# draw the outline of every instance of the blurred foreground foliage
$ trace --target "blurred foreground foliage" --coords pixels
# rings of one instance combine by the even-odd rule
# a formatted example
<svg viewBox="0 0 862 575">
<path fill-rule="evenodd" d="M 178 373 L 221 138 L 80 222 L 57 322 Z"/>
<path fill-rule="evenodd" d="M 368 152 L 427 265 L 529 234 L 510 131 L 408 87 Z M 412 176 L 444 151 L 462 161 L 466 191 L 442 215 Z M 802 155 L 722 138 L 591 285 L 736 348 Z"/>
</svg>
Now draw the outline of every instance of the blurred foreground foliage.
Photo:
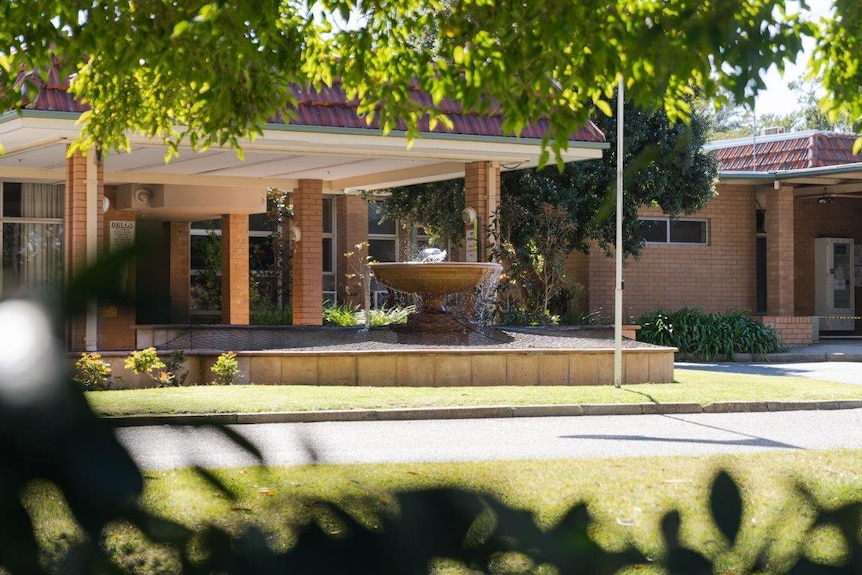
<svg viewBox="0 0 862 575">
<path fill-rule="evenodd" d="M 59 572 L 64 574 L 135 573 L 137 568 L 122 561 L 115 547 L 106 540 L 106 531 L 120 523 L 136 529 L 151 545 L 167 550 L 176 560 L 182 574 L 299 573 L 320 574 L 416 574 L 440 571 L 441 566 L 471 573 L 561 573 L 610 574 L 626 568 L 638 570 L 650 565 L 672 574 L 722 573 L 859 574 L 862 570 L 861 536 L 862 495 L 836 508 L 824 509 L 801 487 L 797 487 L 819 512 L 799 539 L 803 543 L 790 564 L 770 564 L 771 538 L 745 543 L 744 503 L 737 484 L 727 472 L 718 472 L 712 482 L 708 505 L 718 535 L 707 553 L 688 548 L 681 533 L 681 510 L 668 513 L 661 519 L 661 556 L 648 557 L 631 543 L 613 551 L 599 546 L 591 535 L 595 525 L 584 502 L 574 506 L 552 528 L 540 528 L 532 514 L 507 505 L 493 497 L 459 489 L 443 488 L 401 493 L 385 498 L 367 494 L 368 514 L 360 518 L 338 506 L 321 500 L 307 502 L 312 511 L 298 530 L 297 542 L 285 551 L 271 548 L 262 527 L 252 522 L 237 530 L 210 523 L 192 528 L 152 512 L 141 504 L 144 477 L 105 421 L 95 417 L 70 374 L 62 371 L 49 335 L 12 369 L 9 362 L 0 362 L 0 471 L 0 568 L 13 575 Z M 60 491 L 81 534 L 54 545 L 49 562 L 38 535 L 39 526 L 24 503 L 26 491 L 43 480 L 53 484 Z M 840 566 L 814 563 L 805 553 L 806 546 L 825 526 L 837 531 L 843 542 Z M 73 283 L 71 287 L 107 285 L 116 267 L 103 261 Z M 209 470 L 199 468 L 194 471 L 223 498 L 235 499 L 231 489 Z M 231 428 L 217 427 L 235 443 L 261 460 L 255 446 Z M 21 302 L 0 302 L 0 315 Z M 88 299 L 80 294 L 65 301 L 84 302 Z M 57 365 L 56 370 L 37 370 L 39 365 Z M 1 327 L 21 332 L 23 325 Z M 72 314 L 84 306 L 68 306 Z M 95 291 L 104 298 L 112 294 Z"/>
</svg>

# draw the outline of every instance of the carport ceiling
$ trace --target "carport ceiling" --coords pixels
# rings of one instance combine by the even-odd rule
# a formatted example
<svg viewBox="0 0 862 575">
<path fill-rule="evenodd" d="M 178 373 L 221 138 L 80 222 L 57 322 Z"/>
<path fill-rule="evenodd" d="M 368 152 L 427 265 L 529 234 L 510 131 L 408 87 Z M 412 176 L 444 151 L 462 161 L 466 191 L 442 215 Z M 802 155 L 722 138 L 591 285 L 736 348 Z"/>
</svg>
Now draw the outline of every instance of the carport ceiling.
<svg viewBox="0 0 862 575">
<path fill-rule="evenodd" d="M 463 177 L 465 163 L 476 161 L 498 161 L 504 171 L 535 166 L 541 150 L 538 141 L 514 138 L 427 134 L 408 147 L 404 137 L 397 134 L 386 136 L 367 130 L 324 130 L 304 127 L 278 125 L 265 130 L 263 135 L 243 144 L 244 159 L 231 149 L 213 149 L 196 153 L 186 148 L 165 164 L 165 147 L 143 138 L 132 138 L 130 152 L 109 154 L 103 157 L 105 184 L 174 184 L 224 186 L 262 186 L 293 188 L 303 179 L 323 180 L 326 190 L 361 189 L 370 190 Z M 51 116 L 6 116 L 0 119 L 0 141 L 6 152 L 0 159 L 0 173 L 4 177 L 60 183 L 65 181 L 65 156 L 67 147 L 80 133 L 73 115 L 55 114 Z M 563 156 L 566 162 L 600 158 L 605 144 L 596 142 L 573 142 Z"/>
</svg>

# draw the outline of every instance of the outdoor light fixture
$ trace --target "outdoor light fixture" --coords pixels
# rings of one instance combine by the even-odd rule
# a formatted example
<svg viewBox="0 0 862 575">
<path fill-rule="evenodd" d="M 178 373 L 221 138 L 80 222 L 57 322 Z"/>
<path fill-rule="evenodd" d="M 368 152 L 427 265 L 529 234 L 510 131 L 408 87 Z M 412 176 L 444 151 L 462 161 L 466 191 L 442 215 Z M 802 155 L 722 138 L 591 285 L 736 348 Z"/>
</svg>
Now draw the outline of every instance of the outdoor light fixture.
<svg viewBox="0 0 862 575">
<path fill-rule="evenodd" d="M 476 222 L 477 216 L 477 211 L 473 208 L 469 207 L 464 209 L 461 213 L 461 217 L 463 222 L 468 225 L 472 224 Z"/>
<path fill-rule="evenodd" d="M 141 187 L 134 191 L 133 196 L 136 202 L 143 205 L 149 204 L 149 202 L 152 197 L 151 191 L 146 188 Z"/>
<path fill-rule="evenodd" d="M 825 205 L 833 203 L 833 199 L 824 195 L 818 199 L 818 204 L 823 205 Z"/>
<path fill-rule="evenodd" d="M 296 226 L 291 225 L 289 228 L 289 240 L 295 242 L 299 242 L 301 238 L 302 234 L 300 228 Z"/>
</svg>

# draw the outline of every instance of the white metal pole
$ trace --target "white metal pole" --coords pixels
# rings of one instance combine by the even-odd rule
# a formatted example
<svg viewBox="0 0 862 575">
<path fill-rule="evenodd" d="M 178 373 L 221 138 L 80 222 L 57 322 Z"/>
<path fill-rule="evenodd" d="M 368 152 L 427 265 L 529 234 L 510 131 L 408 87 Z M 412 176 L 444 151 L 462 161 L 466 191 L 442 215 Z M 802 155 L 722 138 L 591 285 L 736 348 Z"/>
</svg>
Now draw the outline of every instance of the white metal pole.
<svg viewBox="0 0 862 575">
<path fill-rule="evenodd" d="M 624 83 L 622 75 L 619 80 L 617 108 L 617 150 L 616 207 L 616 243 L 615 247 L 616 271 L 614 345 L 614 386 L 620 388 L 622 381 L 622 311 L 623 299 L 622 294 L 623 288 L 622 273 L 623 251 L 622 235 L 623 213 L 622 205 L 623 201 L 623 169 Z"/>
<path fill-rule="evenodd" d="M 98 176 L 97 151 L 95 147 L 91 147 L 86 152 L 85 184 L 86 204 L 86 267 L 92 267 L 97 262 L 98 222 L 98 210 L 102 207 L 98 202 Z M 96 351 L 98 343 L 98 306 L 95 297 L 88 300 L 85 328 L 85 351 Z"/>
</svg>

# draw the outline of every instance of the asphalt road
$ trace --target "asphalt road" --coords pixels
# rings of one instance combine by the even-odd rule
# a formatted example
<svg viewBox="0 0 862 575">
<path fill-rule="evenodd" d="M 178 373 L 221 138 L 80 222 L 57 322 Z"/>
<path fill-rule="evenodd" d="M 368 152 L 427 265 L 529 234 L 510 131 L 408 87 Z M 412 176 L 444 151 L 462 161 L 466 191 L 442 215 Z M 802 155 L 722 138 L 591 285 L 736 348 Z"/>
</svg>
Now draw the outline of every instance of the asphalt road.
<svg viewBox="0 0 862 575">
<path fill-rule="evenodd" d="M 768 450 L 847 448 L 862 449 L 862 409 L 849 410 L 711 414 L 557 417 L 459 420 L 303 423 L 245 425 L 234 428 L 256 445 L 269 465 L 298 465 L 312 462 L 315 456 L 318 463 L 411 462 L 623 457 L 671 455 L 694 455 L 762 452 Z M 255 460 L 216 431 L 206 428 L 156 426 L 117 429 L 117 435 L 141 467 L 151 469 L 179 468 L 195 464 L 207 467 L 228 467 L 254 464 Z"/>
</svg>

